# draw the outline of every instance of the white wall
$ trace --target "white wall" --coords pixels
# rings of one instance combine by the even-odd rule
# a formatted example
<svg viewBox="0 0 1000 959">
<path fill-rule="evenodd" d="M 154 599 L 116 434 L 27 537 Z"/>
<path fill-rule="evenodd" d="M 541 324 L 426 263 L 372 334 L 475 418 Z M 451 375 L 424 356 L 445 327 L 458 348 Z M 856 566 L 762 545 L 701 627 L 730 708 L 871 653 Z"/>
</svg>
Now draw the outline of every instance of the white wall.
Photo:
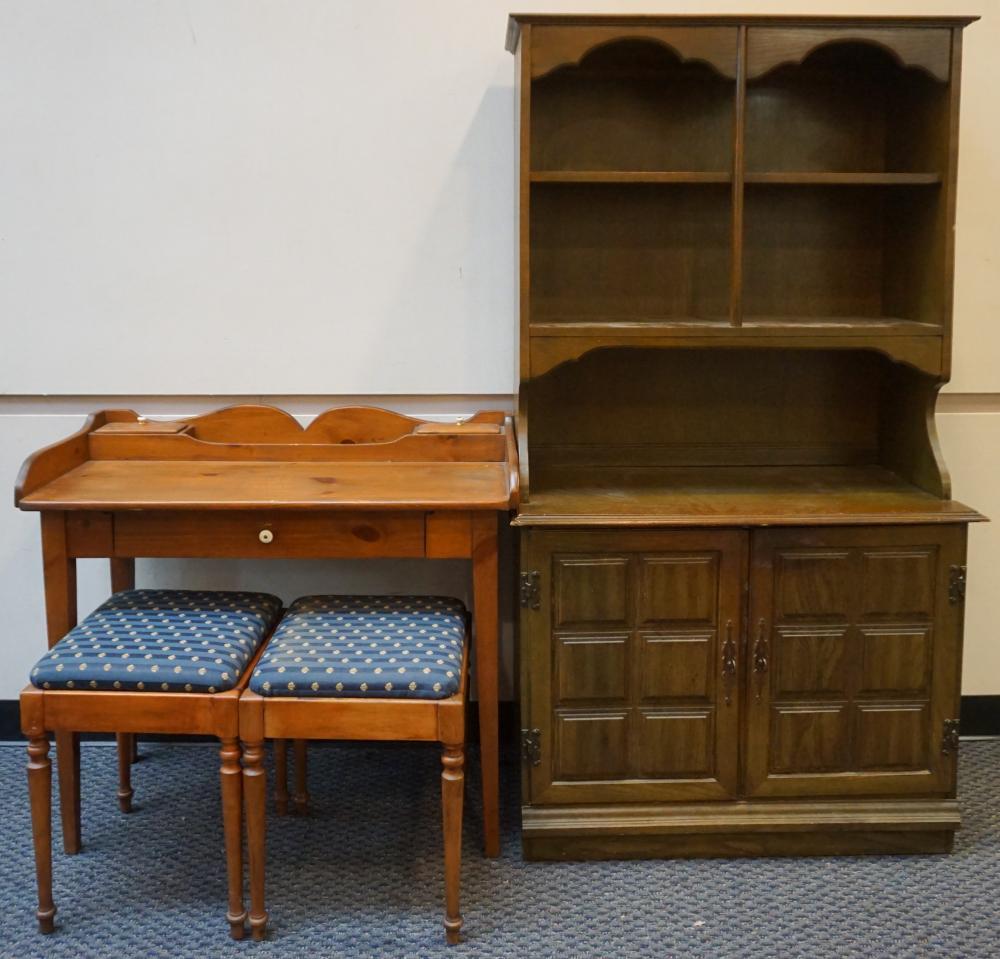
<svg viewBox="0 0 1000 959">
<path fill-rule="evenodd" d="M 32 450 L 75 429 L 85 412 L 111 404 L 162 415 L 195 412 L 238 399 L 273 401 L 303 416 L 358 398 L 414 412 L 450 414 L 509 407 L 514 386 L 513 61 L 502 48 L 508 2 L 493 0 L 0 0 L 0 475 L 11 487 L 21 460 Z M 879 13 L 994 13 L 966 32 L 956 278 L 955 378 L 940 423 L 958 497 L 1000 519 L 1000 338 L 996 251 L 1000 246 L 1000 126 L 995 123 L 995 91 L 1000 85 L 1000 17 L 995 4 L 883 0 Z M 462 564 L 288 564 L 143 562 L 138 573 L 143 583 L 265 586 L 289 596 L 312 589 L 417 587 L 463 593 L 469 584 Z M 14 697 L 44 641 L 37 517 L 0 508 L 0 699 Z M 1000 527 L 972 528 L 965 692 L 1000 693 L 1000 657 L 993 624 L 1000 621 Z M 522 10 L 732 12 L 732 3 L 525 1 Z M 108 589 L 103 564 L 81 563 L 82 613 L 93 607 Z M 744 12 L 830 12 L 827 6 L 804 2 L 743 3 Z M 872 13 L 869 3 L 837 3 L 837 13 Z"/>
</svg>

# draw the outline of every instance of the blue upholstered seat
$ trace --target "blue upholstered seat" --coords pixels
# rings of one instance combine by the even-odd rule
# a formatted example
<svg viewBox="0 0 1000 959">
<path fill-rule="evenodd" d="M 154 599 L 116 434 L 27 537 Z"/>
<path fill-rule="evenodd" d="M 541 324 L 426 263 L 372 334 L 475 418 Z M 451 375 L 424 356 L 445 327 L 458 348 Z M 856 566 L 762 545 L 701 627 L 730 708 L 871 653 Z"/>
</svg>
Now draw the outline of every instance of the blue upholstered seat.
<svg viewBox="0 0 1000 959">
<path fill-rule="evenodd" d="M 442 699 L 455 694 L 459 689 L 466 631 L 466 610 L 459 600 L 441 597 L 389 596 L 306 596 L 295 601 L 287 611 L 253 673 L 248 687 L 264 697 L 349 697 Z"/>
<path fill-rule="evenodd" d="M 132 590 L 117 593 L 77 625 L 38 662 L 31 673 L 31 684 L 44 689 L 103 690 L 194 692 L 219 692 L 233 688 L 261 642 L 280 615 L 281 599 L 265 593 L 175 590 Z"/>
</svg>

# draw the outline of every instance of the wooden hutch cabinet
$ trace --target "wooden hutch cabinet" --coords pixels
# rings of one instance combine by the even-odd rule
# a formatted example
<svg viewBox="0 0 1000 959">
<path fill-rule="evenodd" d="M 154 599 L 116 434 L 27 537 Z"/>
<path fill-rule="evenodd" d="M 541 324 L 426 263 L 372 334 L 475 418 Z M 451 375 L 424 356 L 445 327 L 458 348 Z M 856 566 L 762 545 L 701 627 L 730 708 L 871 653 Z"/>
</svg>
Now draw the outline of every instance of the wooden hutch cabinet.
<svg viewBox="0 0 1000 959">
<path fill-rule="evenodd" d="M 970 18 L 828 18 L 514 15 L 507 38 L 517 64 L 520 291 L 520 629 L 524 852 L 530 858 L 948 851 L 958 823 L 956 767 L 967 524 L 983 517 L 952 499 L 933 424 L 936 396 L 950 374 L 953 248 L 961 39 Z"/>
</svg>

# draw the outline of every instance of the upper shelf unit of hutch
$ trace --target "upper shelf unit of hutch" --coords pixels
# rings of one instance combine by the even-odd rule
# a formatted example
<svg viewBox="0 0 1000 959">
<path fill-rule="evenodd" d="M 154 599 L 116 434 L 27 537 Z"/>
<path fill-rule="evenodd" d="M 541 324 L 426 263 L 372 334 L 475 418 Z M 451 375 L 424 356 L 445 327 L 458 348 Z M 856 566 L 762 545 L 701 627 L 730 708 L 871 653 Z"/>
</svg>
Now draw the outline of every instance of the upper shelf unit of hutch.
<svg viewBox="0 0 1000 959">
<path fill-rule="evenodd" d="M 517 15 L 511 20 L 507 46 L 519 57 L 522 360 L 524 380 L 602 344 L 668 345 L 680 338 L 768 339 L 771 345 L 873 347 L 937 376 L 947 371 L 955 181 L 961 29 L 971 18 L 918 19 L 589 17 Z"/>
</svg>

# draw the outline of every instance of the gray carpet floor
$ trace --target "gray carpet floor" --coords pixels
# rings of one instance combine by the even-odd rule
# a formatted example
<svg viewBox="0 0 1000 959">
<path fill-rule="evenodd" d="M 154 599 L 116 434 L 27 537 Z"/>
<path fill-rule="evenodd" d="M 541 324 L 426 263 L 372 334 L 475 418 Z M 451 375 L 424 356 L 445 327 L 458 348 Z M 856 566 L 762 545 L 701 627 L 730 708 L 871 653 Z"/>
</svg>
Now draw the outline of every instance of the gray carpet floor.
<svg viewBox="0 0 1000 959">
<path fill-rule="evenodd" d="M 855 957 L 929 957 L 983 959 L 1000 956 L 1000 741 L 962 743 L 959 787 L 965 823 L 952 856 L 525 864 L 519 852 L 517 767 L 504 767 L 503 858 L 493 862 L 479 857 L 478 784 L 469 776 L 463 871 L 464 944 L 450 949 L 443 942 L 437 750 L 426 746 L 321 746 L 311 751 L 312 817 L 269 819 L 269 904 L 273 928 L 266 943 L 228 940 L 222 834 L 218 815 L 216 749 L 199 745 L 143 744 L 144 760 L 135 767 L 136 812 L 125 817 L 117 812 L 115 752 L 105 744 L 83 744 L 84 851 L 76 857 L 63 856 L 56 814 L 54 869 L 58 931 L 46 938 L 34 931 L 35 888 L 22 746 L 0 746 L 0 956 L 15 959 L 105 957 L 231 957 L 235 959 L 362 956 L 645 957 L 851 959 Z"/>
</svg>

